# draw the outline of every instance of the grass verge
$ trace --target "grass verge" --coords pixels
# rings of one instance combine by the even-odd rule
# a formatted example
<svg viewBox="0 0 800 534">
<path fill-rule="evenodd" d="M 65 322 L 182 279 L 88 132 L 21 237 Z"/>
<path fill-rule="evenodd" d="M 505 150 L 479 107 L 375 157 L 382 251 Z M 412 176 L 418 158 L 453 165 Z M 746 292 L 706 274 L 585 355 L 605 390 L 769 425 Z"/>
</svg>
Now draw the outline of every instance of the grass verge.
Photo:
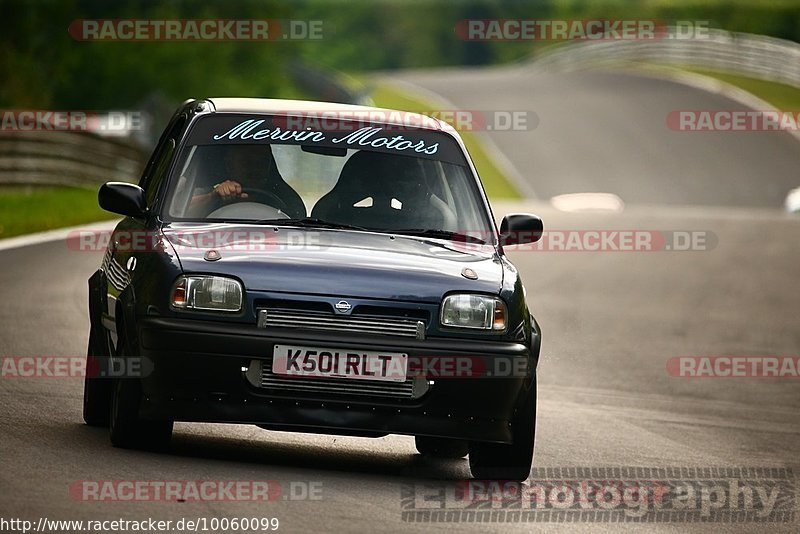
<svg viewBox="0 0 800 534">
<path fill-rule="evenodd" d="M 792 86 L 777 82 L 762 80 L 731 73 L 704 69 L 696 67 L 685 67 L 684 70 L 714 78 L 738 87 L 771 104 L 777 109 L 783 111 L 800 111 L 800 89 Z"/>
<path fill-rule="evenodd" d="M 92 189 L 65 187 L 4 186 L 0 188 L 0 239 L 30 233 L 115 218 L 115 215 L 100 209 L 97 200 L 97 191 Z"/>
<path fill-rule="evenodd" d="M 635 63 L 632 65 L 642 67 L 646 69 L 652 69 L 671 71 L 682 71 L 701 75 L 716 79 L 734 86 L 747 92 L 770 104 L 775 108 L 782 111 L 800 111 L 800 88 L 774 81 L 764 80 L 726 71 L 715 70 L 693 65 L 678 65 L 655 63 Z"/>
<path fill-rule="evenodd" d="M 522 198 L 520 194 L 505 174 L 490 155 L 477 135 L 469 131 L 461 131 L 460 134 L 478 171 L 487 194 L 492 199 L 515 199 Z M 396 89 L 387 84 L 377 84 L 371 96 L 376 106 L 380 107 L 412 112 L 425 112 L 436 108 L 436 106 L 418 97 Z"/>
</svg>

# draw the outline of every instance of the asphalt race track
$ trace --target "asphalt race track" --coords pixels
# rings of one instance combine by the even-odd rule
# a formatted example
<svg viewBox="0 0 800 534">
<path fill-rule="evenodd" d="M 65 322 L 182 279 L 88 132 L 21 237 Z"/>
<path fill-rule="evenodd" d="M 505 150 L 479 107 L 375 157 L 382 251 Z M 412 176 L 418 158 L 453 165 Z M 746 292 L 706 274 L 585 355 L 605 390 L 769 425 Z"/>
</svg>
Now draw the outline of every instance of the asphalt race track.
<svg viewBox="0 0 800 534">
<path fill-rule="evenodd" d="M 568 73 L 535 73 L 532 66 L 524 65 L 510 68 L 475 71 L 467 70 L 412 72 L 397 78 L 442 95 L 458 109 L 477 111 L 492 126 L 492 111 L 533 112 L 539 118 L 527 120 L 529 131 L 498 130 L 498 124 L 489 134 L 519 171 L 524 171 L 537 196 L 546 200 L 555 195 L 599 190 L 617 194 L 627 203 L 682 205 L 776 207 L 782 205 L 787 192 L 800 184 L 800 156 L 795 139 L 789 134 L 752 132 L 724 133 L 675 131 L 667 126 L 668 113 L 681 110 L 747 110 L 744 106 L 725 97 L 660 78 L 634 75 L 626 71 L 580 71 Z"/>
<path fill-rule="evenodd" d="M 636 252 L 515 251 L 510 254 L 526 280 L 528 300 L 544 331 L 534 467 L 754 468 L 779 467 L 800 471 L 800 383 L 799 379 L 673 377 L 666 371 L 669 358 L 684 356 L 800 354 L 799 220 L 780 211 L 786 191 L 800 184 L 800 144 L 788 134 L 687 133 L 668 130 L 664 117 L 672 109 L 739 109 L 741 105 L 690 87 L 627 73 L 536 74 L 518 67 L 498 70 L 409 73 L 401 79 L 439 93 L 459 107 L 477 110 L 534 110 L 541 119 L 535 129 L 523 132 L 487 132 L 538 194 L 536 199 L 511 205 L 495 204 L 495 213 L 533 209 L 543 217 L 548 230 L 601 230 L 698 231 L 714 238 L 711 250 Z M 452 485 L 468 476 L 467 460 L 434 462 L 416 456 L 412 438 L 392 436 L 378 440 L 269 432 L 253 427 L 177 424 L 169 453 L 136 452 L 111 448 L 106 431 L 81 424 L 81 378 L 1 378 L 0 383 L 0 455 L 2 459 L 0 516 L 57 519 L 223 517 L 278 517 L 285 532 L 346 531 L 603 531 L 632 530 L 748 532 L 760 527 L 751 523 L 658 523 L 559 522 L 413 523 L 401 521 L 403 486 L 441 481 Z M 62 240 L 0 252 L 0 356 L 76 356 L 84 354 L 87 341 L 86 280 L 100 262 L 100 254 L 71 251 Z M 273 502 L 80 502 L 68 490 L 78 480 L 273 480 L 281 482 L 284 494 Z M 552 195 L 586 191 L 615 192 L 627 205 L 622 213 L 568 213 L 554 210 L 547 202 Z M 284 499 L 291 482 L 300 498 L 304 487 L 320 488 L 320 499 Z M 797 523 L 773 523 L 770 531 L 797 532 Z"/>
</svg>

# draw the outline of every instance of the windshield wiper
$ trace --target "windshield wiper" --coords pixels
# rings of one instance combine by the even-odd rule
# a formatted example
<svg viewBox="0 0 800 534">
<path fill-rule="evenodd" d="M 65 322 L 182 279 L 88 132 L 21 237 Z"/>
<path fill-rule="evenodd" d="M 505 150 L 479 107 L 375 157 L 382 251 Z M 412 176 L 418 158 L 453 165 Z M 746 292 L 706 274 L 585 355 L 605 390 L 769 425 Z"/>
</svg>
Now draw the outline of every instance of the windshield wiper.
<svg viewBox="0 0 800 534">
<path fill-rule="evenodd" d="M 323 220 L 316 218 L 305 217 L 307 218 L 270 219 L 259 220 L 258 223 L 313 228 L 338 229 L 377 232 L 436 238 L 480 244 L 486 244 L 486 241 L 471 235 L 443 230 L 418 228 L 400 229 L 386 229 L 368 228 L 360 226 Z"/>
<path fill-rule="evenodd" d="M 388 229 L 384 231 L 391 233 L 444 239 L 458 241 L 481 244 L 486 244 L 486 241 L 474 236 L 457 232 L 453 232 L 444 230 L 428 229 Z"/>
<path fill-rule="evenodd" d="M 305 218 L 269 219 L 259 220 L 258 223 L 263 223 L 279 225 L 313 228 L 338 229 L 368 231 L 370 230 L 366 228 L 359 226 L 322 220 L 320 219 L 307 217 Z"/>
</svg>

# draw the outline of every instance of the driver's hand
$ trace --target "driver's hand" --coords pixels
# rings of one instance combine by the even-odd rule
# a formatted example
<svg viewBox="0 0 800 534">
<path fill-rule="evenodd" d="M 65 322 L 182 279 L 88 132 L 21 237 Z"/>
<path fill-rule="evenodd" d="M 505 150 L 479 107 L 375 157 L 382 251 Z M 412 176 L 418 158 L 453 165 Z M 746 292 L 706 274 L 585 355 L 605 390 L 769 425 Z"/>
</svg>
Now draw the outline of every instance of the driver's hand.
<svg viewBox="0 0 800 534">
<path fill-rule="evenodd" d="M 248 198 L 248 194 L 242 192 L 241 184 L 232 180 L 226 180 L 214 186 L 213 193 L 220 197 L 222 200 L 227 202 L 238 199 L 244 199 Z"/>
</svg>

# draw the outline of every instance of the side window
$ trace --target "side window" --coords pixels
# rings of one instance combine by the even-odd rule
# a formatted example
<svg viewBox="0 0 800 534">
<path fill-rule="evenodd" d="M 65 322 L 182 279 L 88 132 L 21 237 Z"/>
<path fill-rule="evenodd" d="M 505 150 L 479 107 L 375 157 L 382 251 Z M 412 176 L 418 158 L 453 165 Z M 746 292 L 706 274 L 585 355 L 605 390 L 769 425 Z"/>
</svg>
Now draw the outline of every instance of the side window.
<svg viewBox="0 0 800 534">
<path fill-rule="evenodd" d="M 181 115 L 170 128 L 168 136 L 163 142 L 154 158 L 151 166 L 143 180 L 141 185 L 145 191 L 147 206 L 151 207 L 153 203 L 157 198 L 160 186 L 168 170 L 171 161 L 174 154 L 177 143 L 187 119 L 186 115 Z"/>
<path fill-rule="evenodd" d="M 163 179 L 166 174 L 174 153 L 175 152 L 176 142 L 174 138 L 170 138 L 165 143 L 158 159 L 156 160 L 153 172 L 149 179 L 145 190 L 145 194 L 148 208 L 152 206 L 157 197 L 158 192 Z"/>
</svg>

